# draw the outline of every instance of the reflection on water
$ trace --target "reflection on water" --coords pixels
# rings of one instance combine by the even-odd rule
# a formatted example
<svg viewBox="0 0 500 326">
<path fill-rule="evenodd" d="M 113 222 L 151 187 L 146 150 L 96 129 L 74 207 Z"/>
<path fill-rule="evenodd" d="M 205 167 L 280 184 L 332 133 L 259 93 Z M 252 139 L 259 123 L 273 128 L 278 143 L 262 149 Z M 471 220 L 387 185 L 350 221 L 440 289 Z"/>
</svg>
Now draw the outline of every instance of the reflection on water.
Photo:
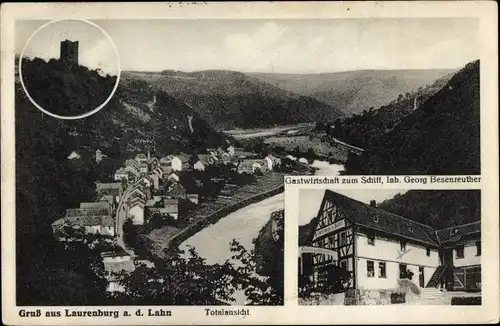
<svg viewBox="0 0 500 326">
<path fill-rule="evenodd" d="M 180 250 L 186 250 L 188 246 L 195 247 L 200 256 L 206 259 L 208 264 L 222 263 L 231 256 L 229 245 L 232 240 L 237 239 L 248 251 L 253 249 L 252 240 L 257 236 L 259 231 L 269 219 L 272 212 L 283 208 L 284 204 L 284 194 L 282 193 L 253 204 L 238 210 L 219 220 L 216 224 L 208 226 L 185 241 L 180 246 Z"/>
</svg>

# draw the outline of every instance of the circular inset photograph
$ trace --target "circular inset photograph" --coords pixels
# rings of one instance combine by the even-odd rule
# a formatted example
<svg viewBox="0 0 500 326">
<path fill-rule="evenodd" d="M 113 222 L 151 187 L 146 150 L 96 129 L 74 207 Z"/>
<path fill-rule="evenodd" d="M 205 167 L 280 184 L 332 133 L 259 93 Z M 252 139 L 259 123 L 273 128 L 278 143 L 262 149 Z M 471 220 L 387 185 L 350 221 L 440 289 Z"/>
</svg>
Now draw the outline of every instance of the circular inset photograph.
<svg viewBox="0 0 500 326">
<path fill-rule="evenodd" d="M 53 117 L 63 119 L 78 119 L 87 117 L 104 108 L 114 95 L 120 79 L 120 64 L 119 55 L 115 45 L 107 33 L 97 25 L 89 21 L 83 20 L 60 20 L 41 24 L 31 35 L 23 46 L 19 59 L 19 77 L 23 88 L 30 101 L 41 111 Z"/>
</svg>

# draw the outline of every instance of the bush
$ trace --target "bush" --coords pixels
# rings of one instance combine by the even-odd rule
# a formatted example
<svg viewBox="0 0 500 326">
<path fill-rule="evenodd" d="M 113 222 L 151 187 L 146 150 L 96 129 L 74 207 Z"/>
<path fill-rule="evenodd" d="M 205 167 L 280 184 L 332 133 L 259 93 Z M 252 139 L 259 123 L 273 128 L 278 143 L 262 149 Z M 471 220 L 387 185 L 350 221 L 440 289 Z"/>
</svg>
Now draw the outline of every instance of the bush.
<svg viewBox="0 0 500 326">
<path fill-rule="evenodd" d="M 405 303 L 406 301 L 406 293 L 391 293 L 391 304 Z"/>
</svg>

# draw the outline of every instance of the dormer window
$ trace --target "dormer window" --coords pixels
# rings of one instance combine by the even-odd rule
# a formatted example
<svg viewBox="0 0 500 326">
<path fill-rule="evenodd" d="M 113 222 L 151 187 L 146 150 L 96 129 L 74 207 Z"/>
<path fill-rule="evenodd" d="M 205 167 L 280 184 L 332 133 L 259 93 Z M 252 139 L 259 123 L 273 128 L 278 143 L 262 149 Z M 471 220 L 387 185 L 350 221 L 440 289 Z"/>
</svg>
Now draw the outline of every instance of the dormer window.
<svg viewBox="0 0 500 326">
<path fill-rule="evenodd" d="M 413 233 L 413 228 L 412 227 L 408 227 L 408 231 L 411 233 Z"/>
<path fill-rule="evenodd" d="M 402 240 L 400 242 L 400 247 L 401 251 L 406 251 L 406 241 Z"/>
<path fill-rule="evenodd" d="M 374 216 L 373 219 L 374 222 L 377 223 L 379 222 L 379 220 L 378 216 Z"/>
<path fill-rule="evenodd" d="M 451 230 L 451 235 L 456 235 L 458 233 L 458 229 L 456 228 Z"/>
</svg>

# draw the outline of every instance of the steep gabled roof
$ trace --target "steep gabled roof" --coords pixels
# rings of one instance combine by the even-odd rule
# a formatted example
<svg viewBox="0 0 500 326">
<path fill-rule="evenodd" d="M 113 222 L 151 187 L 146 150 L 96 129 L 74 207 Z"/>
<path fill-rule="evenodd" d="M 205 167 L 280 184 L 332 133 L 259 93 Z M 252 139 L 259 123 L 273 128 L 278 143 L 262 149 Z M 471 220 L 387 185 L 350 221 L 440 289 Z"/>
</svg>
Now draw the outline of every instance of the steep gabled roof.
<svg viewBox="0 0 500 326">
<path fill-rule="evenodd" d="M 426 244 L 436 246 L 440 246 L 435 234 L 435 230 L 431 227 L 403 217 L 366 204 L 339 194 L 329 190 L 325 190 L 325 198 L 335 202 L 335 204 L 351 213 L 346 215 L 348 220 L 357 225 L 370 229 L 383 232 Z"/>
<path fill-rule="evenodd" d="M 481 221 L 469 223 L 461 225 L 449 227 L 442 229 L 436 231 L 438 239 L 442 244 L 447 244 L 452 243 L 458 241 L 463 237 L 472 234 L 476 234 L 481 232 Z"/>
<path fill-rule="evenodd" d="M 100 201 L 96 202 L 81 202 L 80 204 L 80 208 L 85 209 L 89 209 L 87 208 L 94 209 L 109 209 L 110 205 L 111 204 L 106 201 Z"/>
</svg>

